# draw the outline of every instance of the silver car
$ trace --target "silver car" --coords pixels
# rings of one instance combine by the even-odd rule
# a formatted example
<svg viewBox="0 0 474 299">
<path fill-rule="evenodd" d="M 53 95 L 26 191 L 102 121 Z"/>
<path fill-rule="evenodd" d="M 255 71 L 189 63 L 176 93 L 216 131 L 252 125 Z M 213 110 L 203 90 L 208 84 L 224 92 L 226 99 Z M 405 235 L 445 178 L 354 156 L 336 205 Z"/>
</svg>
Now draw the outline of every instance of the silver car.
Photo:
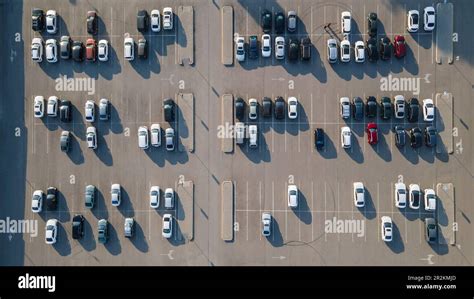
<svg viewBox="0 0 474 299">
<path fill-rule="evenodd" d="M 289 32 L 295 32 L 297 27 L 297 15 L 295 11 L 289 11 L 288 13 L 287 28 Z"/>
<path fill-rule="evenodd" d="M 327 58 L 330 64 L 331 63 L 336 63 L 337 61 L 338 56 L 337 43 L 335 39 L 328 39 L 327 42 Z"/>
<path fill-rule="evenodd" d="M 97 148 L 97 137 L 96 128 L 94 127 L 88 127 L 86 133 L 86 138 L 88 146 L 88 148 L 95 149 Z"/>
<path fill-rule="evenodd" d="M 43 47 L 42 40 L 39 38 L 33 38 L 32 41 L 31 48 L 31 52 L 32 60 L 39 63 L 40 62 L 42 62 L 43 51 Z"/>
<path fill-rule="evenodd" d="M 166 209 L 173 209 L 174 207 L 174 201 L 175 199 L 174 194 L 174 190 L 171 188 L 167 188 L 166 190 L 165 188 L 164 201 L 164 205 Z"/>
<path fill-rule="evenodd" d="M 262 235 L 267 237 L 271 235 L 271 220 L 272 218 L 270 213 L 266 212 L 265 212 L 263 213 L 262 214 Z"/>
<path fill-rule="evenodd" d="M 124 224 L 124 236 L 127 238 L 132 238 L 134 234 L 134 219 L 132 218 L 126 218 Z"/>
<path fill-rule="evenodd" d="M 168 128 L 165 130 L 165 134 L 166 146 L 167 151 L 173 151 L 174 149 L 174 129 L 172 128 Z"/>
<path fill-rule="evenodd" d="M 98 44 L 98 59 L 103 62 L 108 61 L 108 41 L 106 40 L 100 40 Z"/>
<path fill-rule="evenodd" d="M 279 59 L 284 59 L 285 53 L 285 38 L 281 36 L 279 36 L 275 38 L 275 58 L 281 60 Z"/>
<path fill-rule="evenodd" d="M 249 101 L 249 119 L 254 120 L 256 120 L 258 117 L 258 103 L 256 99 L 252 98 Z"/>
</svg>

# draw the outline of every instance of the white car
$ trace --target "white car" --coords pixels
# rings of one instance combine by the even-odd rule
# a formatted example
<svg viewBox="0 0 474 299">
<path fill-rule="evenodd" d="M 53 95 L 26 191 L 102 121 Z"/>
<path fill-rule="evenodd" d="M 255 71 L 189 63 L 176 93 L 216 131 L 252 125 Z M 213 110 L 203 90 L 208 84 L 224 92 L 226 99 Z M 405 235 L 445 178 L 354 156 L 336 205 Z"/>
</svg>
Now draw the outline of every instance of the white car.
<svg viewBox="0 0 474 299">
<path fill-rule="evenodd" d="M 264 34 L 262 35 L 262 39 L 261 41 L 262 45 L 261 49 L 262 57 L 270 57 L 271 55 L 271 38 L 269 34 Z"/>
<path fill-rule="evenodd" d="M 394 98 L 395 117 L 395 118 L 399 119 L 403 119 L 405 116 L 405 99 L 403 95 L 396 95 Z"/>
<path fill-rule="evenodd" d="M 42 207 L 44 195 L 44 192 L 41 190 L 36 190 L 33 192 L 32 199 L 32 204 L 31 209 L 33 213 L 39 213 L 42 211 Z"/>
<path fill-rule="evenodd" d="M 245 61 L 245 41 L 244 37 L 239 36 L 236 41 L 236 57 L 237 61 L 241 62 Z"/>
<path fill-rule="evenodd" d="M 337 41 L 334 39 L 328 39 L 327 42 L 327 58 L 330 64 L 331 63 L 336 63 L 338 54 L 337 53 Z"/>
<path fill-rule="evenodd" d="M 340 56 L 341 62 L 349 62 L 351 57 L 350 44 L 349 40 L 345 39 L 346 40 L 341 41 L 340 46 Z"/>
<path fill-rule="evenodd" d="M 426 211 L 435 211 L 436 209 L 436 195 L 434 190 L 432 189 L 425 189 L 424 192 L 424 206 Z"/>
<path fill-rule="evenodd" d="M 403 183 L 400 182 L 395 184 L 395 206 L 399 208 L 404 208 L 406 207 L 407 197 L 406 185 Z"/>
<path fill-rule="evenodd" d="M 249 135 L 249 147 L 251 148 L 255 148 L 258 146 L 257 139 L 257 125 L 251 125 L 248 127 Z"/>
<path fill-rule="evenodd" d="M 431 99 L 424 99 L 423 102 L 423 109 L 424 121 L 430 122 L 434 120 L 435 109 L 434 107 L 433 100 Z"/>
<path fill-rule="evenodd" d="M 112 206 L 116 206 L 116 207 L 120 206 L 121 202 L 121 188 L 120 184 L 112 184 L 111 187 L 111 202 Z"/>
<path fill-rule="evenodd" d="M 34 117 L 37 118 L 42 118 L 44 115 L 44 97 L 42 96 L 35 96 L 34 101 Z"/>
<path fill-rule="evenodd" d="M 167 188 L 165 189 L 164 198 L 164 207 L 167 209 L 173 209 L 174 207 L 174 201 L 175 199 L 174 194 L 174 190 L 171 188 Z"/>
<path fill-rule="evenodd" d="M 150 129 L 151 133 L 151 145 L 155 147 L 157 147 L 161 146 L 161 129 L 160 124 L 152 124 Z"/>
<path fill-rule="evenodd" d="M 409 204 L 410 208 L 415 209 L 419 209 L 421 201 L 421 197 L 422 197 L 420 186 L 417 184 L 410 184 L 409 187 Z"/>
<path fill-rule="evenodd" d="M 152 186 L 150 189 L 149 197 L 150 205 L 151 208 L 158 208 L 160 203 L 160 190 L 159 186 Z"/>
<path fill-rule="evenodd" d="M 51 117 L 56 117 L 58 109 L 59 101 L 57 96 L 51 96 L 48 98 L 47 111 L 47 115 Z"/>
<path fill-rule="evenodd" d="M 340 100 L 340 114 L 343 119 L 347 119 L 350 118 L 351 108 L 351 106 L 350 101 L 348 97 L 341 97 Z"/>
<path fill-rule="evenodd" d="M 351 147 L 351 135 L 352 137 L 351 129 L 347 126 L 345 126 L 341 128 L 341 146 L 346 149 L 347 149 Z"/>
<path fill-rule="evenodd" d="M 166 151 L 174 151 L 174 129 L 172 128 L 167 128 L 165 131 Z"/>
<path fill-rule="evenodd" d="M 435 8 L 431 6 L 429 6 L 424 8 L 424 30 L 427 31 L 433 31 L 435 27 Z"/>
<path fill-rule="evenodd" d="M 98 46 L 98 57 L 99 61 L 105 62 L 108 61 L 108 41 L 103 39 L 99 41 Z"/>
<path fill-rule="evenodd" d="M 409 10 L 407 16 L 407 31 L 410 32 L 417 32 L 419 28 L 419 14 L 418 10 Z"/>
<path fill-rule="evenodd" d="M 97 135 L 96 128 L 94 127 L 88 127 L 86 133 L 86 138 L 88 146 L 88 148 L 92 149 L 96 149 L 97 147 Z"/>
<path fill-rule="evenodd" d="M 95 120 L 95 105 L 93 101 L 91 100 L 87 100 L 85 104 L 85 118 L 86 122 L 88 122 L 93 123 Z"/>
<path fill-rule="evenodd" d="M 356 207 L 364 207 L 365 203 L 365 190 L 364 186 L 362 182 L 354 182 L 353 185 L 353 189 L 354 203 Z"/>
<path fill-rule="evenodd" d="M 341 14 L 341 27 L 343 35 L 346 36 L 350 34 L 351 30 L 351 13 L 348 11 L 343 11 Z"/>
<path fill-rule="evenodd" d="M 151 11 L 151 23 L 150 21 L 151 26 L 151 30 L 154 32 L 160 32 L 161 28 L 160 12 L 156 9 L 155 9 Z"/>
<path fill-rule="evenodd" d="M 382 240 L 386 242 L 391 242 L 393 237 L 393 233 L 392 222 L 391 218 L 387 216 L 382 216 L 381 219 L 381 228 Z"/>
<path fill-rule="evenodd" d="M 173 12 L 171 7 L 167 7 L 163 9 L 163 29 L 166 30 L 172 30 L 173 28 Z"/>
<path fill-rule="evenodd" d="M 288 185 L 287 199 L 289 208 L 296 208 L 298 205 L 298 189 L 296 185 Z"/>
<path fill-rule="evenodd" d="M 55 10 L 48 10 L 46 14 L 46 27 L 47 33 L 52 34 L 58 33 L 57 32 L 57 14 Z"/>
<path fill-rule="evenodd" d="M 138 130 L 138 144 L 139 148 L 144 149 L 148 149 L 149 145 L 148 140 L 148 128 L 145 126 L 140 126 Z"/>
<path fill-rule="evenodd" d="M 57 240 L 57 236 L 58 228 L 57 230 L 58 220 L 56 219 L 50 219 L 46 222 L 45 231 L 45 240 L 46 244 L 52 245 L 50 244 L 55 244 Z"/>
<path fill-rule="evenodd" d="M 33 38 L 32 41 L 31 48 L 31 52 L 32 60 L 39 63 L 42 62 L 43 50 L 43 44 L 41 39 L 39 38 Z"/>
<path fill-rule="evenodd" d="M 297 118 L 298 102 L 296 98 L 297 97 L 290 97 L 288 100 L 288 117 L 291 119 L 295 119 Z"/>
<path fill-rule="evenodd" d="M 265 211 L 262 215 L 261 219 L 262 221 L 262 235 L 266 237 L 270 236 L 271 234 L 271 220 L 272 218 L 270 213 L 266 212 Z"/>
<path fill-rule="evenodd" d="M 171 214 L 164 214 L 163 217 L 162 232 L 162 236 L 165 238 L 171 238 L 172 234 L 173 226 L 173 219 Z"/>
<path fill-rule="evenodd" d="M 240 122 L 237 122 L 235 125 L 235 135 L 236 143 L 239 144 L 243 144 L 245 140 L 245 127 L 244 123 Z"/>
<path fill-rule="evenodd" d="M 355 61 L 358 63 L 363 63 L 365 60 L 365 46 L 363 41 L 357 41 L 355 44 Z"/>
<path fill-rule="evenodd" d="M 256 120 L 258 117 L 258 103 L 256 99 L 255 98 L 251 98 L 250 100 L 249 98 L 249 119 L 254 120 Z"/>
<path fill-rule="evenodd" d="M 45 49 L 46 55 L 46 60 L 50 63 L 56 63 L 58 59 L 57 58 L 57 43 L 55 39 L 48 39 L 46 42 L 46 51 Z"/>
<path fill-rule="evenodd" d="M 133 61 L 134 59 L 134 42 L 133 38 L 129 37 L 128 37 L 124 39 L 124 58 L 129 61 Z"/>
<path fill-rule="evenodd" d="M 284 59 L 285 55 L 285 38 L 281 36 L 279 36 L 275 38 L 275 58 L 279 60 Z"/>
</svg>

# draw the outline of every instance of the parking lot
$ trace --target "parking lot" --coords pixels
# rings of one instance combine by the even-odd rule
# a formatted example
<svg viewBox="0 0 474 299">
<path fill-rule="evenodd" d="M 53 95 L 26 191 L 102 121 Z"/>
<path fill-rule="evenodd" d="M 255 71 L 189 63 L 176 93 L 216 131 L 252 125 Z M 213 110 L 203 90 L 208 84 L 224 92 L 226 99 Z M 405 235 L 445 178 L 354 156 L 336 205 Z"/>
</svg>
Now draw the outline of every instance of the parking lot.
<svg viewBox="0 0 474 299">
<path fill-rule="evenodd" d="M 2 135 L 11 135 L 17 126 L 22 132 L 20 137 L 9 137 L 4 142 L 14 146 L 2 150 L 2 156 L 18 157 L 3 161 L 2 175 L 13 174 L 2 183 L 8 202 L 2 203 L 2 216 L 38 220 L 39 237 L 1 235 L 7 259 L 3 264 L 48 265 L 473 265 L 472 222 L 474 207 L 470 195 L 473 191 L 472 126 L 472 39 L 468 30 L 474 23 L 467 15 L 474 5 L 467 0 L 454 3 L 454 29 L 460 40 L 454 44 L 454 64 L 436 64 L 436 32 L 407 33 L 405 12 L 434 4 L 429 1 L 339 1 L 277 0 L 141 1 L 50 1 L 47 8 L 42 1 L 31 0 L 5 6 L 14 12 L 8 18 L 9 41 L 22 23 L 22 43 L 8 42 L 17 54 L 6 53 L 12 59 L 3 63 L 11 75 L 3 83 L 6 97 L 14 108 L 6 115 L 7 105 L 2 102 Z M 401 93 L 405 98 L 432 99 L 446 91 L 454 98 L 453 135 L 454 152 L 450 154 L 423 146 L 414 150 L 408 143 L 402 148 L 396 147 L 392 128 L 397 124 L 424 129 L 427 125 L 420 116 L 418 123 L 409 123 L 404 119 L 382 120 L 377 110 L 377 118 L 358 121 L 340 118 L 339 97 L 393 97 Z M 306 62 L 261 58 L 225 66 L 221 62 L 221 7 L 232 5 L 234 16 L 234 35 L 261 37 L 260 16 L 264 8 L 274 13 L 295 10 L 298 16 L 297 33 L 283 33 L 284 38 L 309 36 L 313 44 L 311 60 Z M 84 42 L 88 37 L 85 24 L 86 11 L 96 9 L 99 16 L 99 32 L 95 39 L 108 39 L 112 50 L 108 62 L 82 63 L 60 60 L 55 64 L 32 62 L 29 51 L 31 39 L 41 35 L 32 31 L 30 11 L 34 7 L 57 10 L 59 30 L 54 39 L 66 34 Z M 221 99 L 224 94 L 257 99 L 295 96 L 299 103 L 297 120 L 258 117 L 257 122 L 245 118 L 245 123 L 258 125 L 258 149 L 235 145 L 233 153 L 223 153 L 218 135 L 221 123 Z M 366 15 L 375 11 L 379 17 L 378 37 L 404 35 L 408 46 L 404 59 L 375 62 L 328 64 L 325 41 L 330 37 L 340 40 L 340 14 L 346 10 L 352 13 L 351 45 L 358 40 L 367 40 Z M 452 183 L 456 191 L 455 219 L 438 219 L 439 226 L 457 223 L 456 244 L 427 244 L 424 235 L 424 219 L 433 215 L 423 209 L 398 209 L 394 203 L 394 184 L 400 181 L 436 190 L 439 183 Z M 171 6 L 176 13 L 182 5 L 194 7 L 194 65 L 180 65 L 177 52 L 182 45 L 177 42 L 180 19 L 175 17 L 175 30 L 144 33 L 149 45 L 149 59 L 130 62 L 123 59 L 123 39 L 127 34 L 136 40 L 143 35 L 136 30 L 136 12 Z M 179 125 L 164 121 L 162 99 L 170 97 L 177 101 L 179 92 L 194 95 L 194 124 L 186 123 L 187 128 L 193 128 L 194 150 L 168 152 L 162 147 L 143 150 L 137 147 L 137 127 L 159 123 L 163 129 Z M 152 185 L 176 189 L 184 181 L 193 181 L 194 201 L 191 214 L 189 202 L 179 203 L 172 213 L 177 221 L 173 237 L 168 241 L 161 236 L 163 209 L 154 210 L 149 207 L 148 191 Z M 73 103 L 73 123 L 64 124 L 55 118 L 34 118 L 32 106 L 34 95 L 56 95 Z M 84 104 L 90 98 L 97 104 L 102 97 L 112 102 L 111 121 L 95 121 L 98 134 L 98 150 L 87 149 L 85 138 Z M 232 180 L 235 190 L 234 239 L 228 243 L 221 239 L 221 183 Z M 60 192 L 58 211 L 31 212 L 31 195 L 35 189 L 44 189 L 55 185 Z M 94 90 L 59 90 L 56 79 L 63 78 L 93 78 Z M 44 224 L 50 217 L 60 220 L 58 244 L 52 246 L 44 244 Z M 86 217 L 86 236 L 79 242 L 71 238 L 71 218 L 78 212 Z M 381 240 L 381 216 L 390 216 L 394 224 L 394 239 L 390 244 Z M 366 190 L 366 207 L 354 207 L 352 183 L 362 181 Z M 84 187 L 93 183 L 99 190 L 95 209 L 84 208 Z M 97 220 L 108 219 L 111 236 L 107 245 L 97 243 Z M 67 156 L 59 150 L 59 137 L 63 129 L 73 133 L 72 150 Z M 292 211 L 287 205 L 287 186 L 294 183 L 299 189 L 299 206 Z M 267 238 L 261 235 L 261 213 L 267 211 L 273 215 L 272 235 Z M 111 206 L 109 192 L 112 183 L 122 184 L 122 205 L 118 208 Z M 379 141 L 376 146 L 368 145 L 365 128 L 370 120 L 378 125 Z M 130 241 L 123 236 L 124 217 L 134 217 L 137 225 L 135 237 Z M 352 147 L 347 150 L 341 147 L 340 128 L 347 125 L 352 129 Z M 357 223 L 363 227 L 362 231 L 338 232 L 333 226 L 337 221 Z M 322 151 L 315 150 L 313 133 L 316 128 L 324 128 L 326 145 Z M 403 79 L 412 80 L 411 88 L 397 88 L 394 83 Z M 194 228 L 192 241 L 180 230 Z M 438 215 L 443 214 L 444 203 L 438 200 Z M 51 35 L 42 32 L 43 40 Z M 22 92 L 13 92 L 10 86 Z"/>
</svg>

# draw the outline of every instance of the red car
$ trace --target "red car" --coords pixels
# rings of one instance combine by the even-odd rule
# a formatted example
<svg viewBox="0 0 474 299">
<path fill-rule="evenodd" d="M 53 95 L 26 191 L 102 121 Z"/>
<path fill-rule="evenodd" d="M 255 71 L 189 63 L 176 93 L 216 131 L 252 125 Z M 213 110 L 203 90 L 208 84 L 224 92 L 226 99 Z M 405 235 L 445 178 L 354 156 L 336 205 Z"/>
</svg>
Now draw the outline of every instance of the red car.
<svg viewBox="0 0 474 299">
<path fill-rule="evenodd" d="M 94 39 L 90 38 L 86 40 L 86 60 L 94 62 L 95 60 L 96 62 L 96 51 L 97 47 L 96 42 Z"/>
<path fill-rule="evenodd" d="M 395 57 L 400 58 L 404 57 L 406 54 L 406 45 L 404 37 L 400 35 L 396 35 L 394 41 L 394 53 Z"/>
<path fill-rule="evenodd" d="M 371 122 L 367 124 L 367 126 L 366 130 L 368 137 L 368 143 L 372 145 L 373 145 L 377 144 L 378 140 L 378 132 L 376 123 Z"/>
</svg>

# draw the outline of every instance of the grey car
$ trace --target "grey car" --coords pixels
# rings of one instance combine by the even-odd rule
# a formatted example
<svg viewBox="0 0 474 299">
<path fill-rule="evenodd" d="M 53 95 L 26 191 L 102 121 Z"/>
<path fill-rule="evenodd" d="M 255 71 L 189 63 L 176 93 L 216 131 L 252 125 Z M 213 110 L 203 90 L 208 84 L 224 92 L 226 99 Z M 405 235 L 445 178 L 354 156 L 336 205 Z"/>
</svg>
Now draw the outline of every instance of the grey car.
<svg viewBox="0 0 474 299">
<path fill-rule="evenodd" d="M 100 100 L 99 107 L 99 119 L 105 121 L 110 119 L 110 102 L 106 99 L 104 98 Z"/>
<path fill-rule="evenodd" d="M 107 241 L 109 236 L 108 233 L 108 221 L 104 219 L 100 219 L 98 222 L 98 242 L 102 244 L 105 244 Z"/>
<path fill-rule="evenodd" d="M 401 125 L 396 125 L 394 128 L 395 140 L 396 146 L 399 147 L 403 147 L 406 143 L 406 133 L 404 127 Z"/>
<path fill-rule="evenodd" d="M 271 220 L 272 218 L 270 213 L 266 212 L 262 213 L 262 235 L 266 237 L 270 236 L 271 234 Z"/>
<path fill-rule="evenodd" d="M 72 41 L 70 37 L 68 36 L 62 36 L 60 40 L 60 55 L 61 59 L 70 59 L 71 55 L 71 47 Z"/>
<path fill-rule="evenodd" d="M 60 147 L 61 151 L 66 152 L 70 151 L 69 150 L 70 142 L 70 132 L 68 131 L 64 131 L 61 133 L 60 142 Z"/>
<path fill-rule="evenodd" d="M 165 130 L 165 134 L 166 146 L 167 151 L 173 151 L 174 149 L 174 129 L 172 128 L 168 128 Z"/>
<path fill-rule="evenodd" d="M 425 144 L 429 147 L 435 147 L 437 143 L 437 131 L 435 127 L 433 126 L 429 126 L 427 127 L 426 127 L 424 132 L 425 134 Z"/>
<path fill-rule="evenodd" d="M 85 207 L 91 209 L 94 207 L 95 200 L 96 188 L 94 185 L 87 185 L 85 189 Z"/>
<path fill-rule="evenodd" d="M 362 120 L 364 115 L 364 105 L 363 100 L 359 97 L 354 97 L 353 100 L 352 104 L 353 106 L 353 116 L 355 120 Z"/>
<path fill-rule="evenodd" d="M 433 218 L 426 218 L 425 221 L 425 238 L 428 243 L 434 243 L 437 239 L 437 227 L 436 220 Z"/>
<path fill-rule="evenodd" d="M 288 18 L 287 22 L 288 26 L 287 27 L 289 32 L 295 32 L 297 28 L 297 15 L 295 11 L 289 11 L 288 14 Z"/>
<path fill-rule="evenodd" d="M 133 218 L 126 218 L 124 224 L 124 236 L 127 238 L 132 238 L 134 234 L 135 225 L 133 224 L 135 223 Z"/>
</svg>

